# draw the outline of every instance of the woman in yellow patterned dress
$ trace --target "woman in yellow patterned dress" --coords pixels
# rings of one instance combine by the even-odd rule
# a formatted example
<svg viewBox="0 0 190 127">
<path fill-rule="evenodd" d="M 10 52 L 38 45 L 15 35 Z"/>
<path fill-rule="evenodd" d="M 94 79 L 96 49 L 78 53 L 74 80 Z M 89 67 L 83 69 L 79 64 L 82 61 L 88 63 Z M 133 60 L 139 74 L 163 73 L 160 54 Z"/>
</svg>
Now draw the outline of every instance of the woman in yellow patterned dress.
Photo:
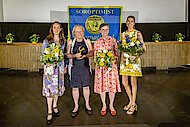
<svg viewBox="0 0 190 127">
<path fill-rule="evenodd" d="M 133 114 L 135 110 L 137 111 L 136 97 L 137 93 L 137 77 L 142 77 L 141 65 L 140 61 L 140 57 L 138 56 L 129 56 L 128 53 L 122 53 L 121 56 L 120 71 L 120 75 L 122 75 L 122 83 L 124 86 L 127 94 L 129 98 L 129 102 L 127 106 L 126 104 L 123 109 L 127 111 L 126 113 L 129 114 Z M 141 32 L 135 29 L 134 30 L 135 22 L 135 17 L 133 16 L 128 16 L 127 18 L 126 25 L 128 28 L 129 29 L 122 33 L 121 39 L 124 40 L 125 36 L 133 37 L 134 36 L 143 44 L 142 46 L 146 52 L 146 49 Z M 131 76 L 131 87 L 132 85 L 131 89 L 128 82 L 128 76 Z M 129 59 L 134 62 L 132 65 L 129 60 Z"/>
</svg>

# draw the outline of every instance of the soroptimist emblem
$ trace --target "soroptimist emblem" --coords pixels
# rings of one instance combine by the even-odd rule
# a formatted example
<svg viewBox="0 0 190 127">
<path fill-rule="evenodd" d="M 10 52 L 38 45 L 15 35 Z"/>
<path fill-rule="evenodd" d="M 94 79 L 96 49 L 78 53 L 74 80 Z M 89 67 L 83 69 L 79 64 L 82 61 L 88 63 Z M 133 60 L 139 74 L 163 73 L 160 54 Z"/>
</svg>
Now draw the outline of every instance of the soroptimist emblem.
<svg viewBox="0 0 190 127">
<path fill-rule="evenodd" d="M 93 16 L 89 16 L 86 21 L 85 24 L 85 26 L 88 32 L 92 34 L 99 34 L 99 27 L 103 22 L 104 24 L 104 21 L 102 17 L 98 15 L 91 15 Z"/>
</svg>

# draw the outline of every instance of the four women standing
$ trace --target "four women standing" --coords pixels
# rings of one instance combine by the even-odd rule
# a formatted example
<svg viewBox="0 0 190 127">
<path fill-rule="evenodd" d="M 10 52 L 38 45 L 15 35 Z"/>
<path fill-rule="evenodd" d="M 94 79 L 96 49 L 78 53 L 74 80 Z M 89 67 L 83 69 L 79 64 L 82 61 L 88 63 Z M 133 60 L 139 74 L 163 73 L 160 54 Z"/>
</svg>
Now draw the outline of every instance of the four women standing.
<svg viewBox="0 0 190 127">
<path fill-rule="evenodd" d="M 85 111 L 90 115 L 92 114 L 92 110 L 89 101 L 90 94 L 90 90 L 89 86 L 92 82 L 91 77 L 91 72 L 90 61 L 89 57 L 93 57 L 93 49 L 90 40 L 84 38 L 84 29 L 81 25 L 76 25 L 73 29 L 72 33 L 75 38 L 70 40 L 67 45 L 67 49 L 66 56 L 69 60 L 68 69 L 68 78 L 67 85 L 72 88 L 72 94 L 74 102 L 74 108 L 72 111 L 71 116 L 74 117 L 78 115 L 79 109 L 79 103 L 78 105 L 79 97 L 79 88 L 83 88 L 83 94 L 85 101 Z M 107 110 L 106 97 L 106 93 L 109 92 L 109 98 L 110 102 L 109 107 L 111 115 L 116 116 L 116 111 L 114 107 L 114 100 L 116 92 L 121 92 L 117 66 L 116 61 L 112 61 L 113 67 L 110 69 L 104 67 L 96 68 L 95 69 L 94 92 L 100 94 L 100 96 L 102 103 L 101 115 L 105 115 Z M 133 114 L 137 107 L 136 103 L 137 87 L 137 76 L 142 76 L 140 61 L 139 56 L 130 56 L 126 53 L 121 53 L 120 75 L 122 75 L 122 83 L 124 86 L 127 94 L 129 98 L 129 105 L 124 106 L 124 110 L 127 110 L 126 114 Z M 47 124 L 50 124 L 52 121 L 52 102 L 53 104 L 53 111 L 56 116 L 59 116 L 59 111 L 57 107 L 58 96 L 62 96 L 65 90 L 64 83 L 64 73 L 66 73 L 66 69 L 64 66 L 64 60 L 54 66 L 54 72 L 50 77 L 44 73 L 43 79 L 43 88 L 42 92 L 45 97 L 46 95 L 48 108 Z M 106 23 L 101 24 L 99 29 L 102 36 L 94 44 L 94 56 L 99 51 L 107 50 L 111 50 L 116 59 L 118 58 L 117 43 L 116 39 L 108 35 L 109 31 L 109 25 Z M 59 23 L 55 21 L 52 25 L 50 29 L 49 34 L 43 43 L 42 53 L 44 53 L 45 48 L 49 48 L 49 44 L 55 43 L 55 45 L 59 45 L 61 50 L 64 52 L 65 44 L 65 40 L 63 32 L 63 29 Z M 135 36 L 143 45 L 144 50 L 146 50 L 143 39 L 142 34 L 138 31 L 134 29 L 135 22 L 135 18 L 132 16 L 128 16 L 126 23 L 128 30 L 122 33 L 122 38 L 127 35 L 131 36 Z M 132 90 L 130 88 L 128 81 L 128 76 L 131 76 L 131 80 Z M 45 73 L 47 67 L 53 65 L 44 65 L 44 71 Z M 133 64 L 129 64 L 129 59 L 136 62 Z"/>
</svg>

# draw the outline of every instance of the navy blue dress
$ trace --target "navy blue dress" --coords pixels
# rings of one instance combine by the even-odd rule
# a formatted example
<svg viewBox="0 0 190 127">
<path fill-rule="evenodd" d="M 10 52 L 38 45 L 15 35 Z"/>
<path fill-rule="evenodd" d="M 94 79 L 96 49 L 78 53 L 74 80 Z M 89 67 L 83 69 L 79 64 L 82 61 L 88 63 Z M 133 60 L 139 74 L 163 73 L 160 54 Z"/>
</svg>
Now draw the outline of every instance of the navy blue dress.
<svg viewBox="0 0 190 127">
<path fill-rule="evenodd" d="M 73 58 L 73 66 L 71 70 L 71 81 L 68 77 L 67 85 L 72 88 L 77 88 L 86 87 L 90 85 L 92 80 L 92 75 L 91 77 L 89 62 L 89 58 L 85 57 L 87 58 L 79 59 Z M 88 53 L 88 49 L 84 41 L 80 42 L 78 42 L 76 41 L 74 46 L 73 49 L 73 54 L 79 53 L 81 49 L 81 54 L 84 55 L 86 55 Z"/>
</svg>

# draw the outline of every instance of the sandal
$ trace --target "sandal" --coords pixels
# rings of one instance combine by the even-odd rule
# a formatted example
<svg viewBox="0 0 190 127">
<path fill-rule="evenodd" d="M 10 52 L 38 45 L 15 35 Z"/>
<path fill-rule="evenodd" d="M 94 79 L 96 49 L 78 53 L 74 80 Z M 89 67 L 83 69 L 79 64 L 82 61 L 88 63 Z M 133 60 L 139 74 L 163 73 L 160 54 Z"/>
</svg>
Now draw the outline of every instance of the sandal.
<svg viewBox="0 0 190 127">
<path fill-rule="evenodd" d="M 130 109 L 125 113 L 129 115 L 135 114 L 134 113 L 136 110 L 137 112 L 137 105 L 131 105 Z M 134 109 L 131 109 L 132 108 Z"/>
<path fill-rule="evenodd" d="M 129 105 L 125 105 L 123 108 L 123 110 L 128 111 L 130 109 L 131 105 L 127 104 Z"/>
</svg>

